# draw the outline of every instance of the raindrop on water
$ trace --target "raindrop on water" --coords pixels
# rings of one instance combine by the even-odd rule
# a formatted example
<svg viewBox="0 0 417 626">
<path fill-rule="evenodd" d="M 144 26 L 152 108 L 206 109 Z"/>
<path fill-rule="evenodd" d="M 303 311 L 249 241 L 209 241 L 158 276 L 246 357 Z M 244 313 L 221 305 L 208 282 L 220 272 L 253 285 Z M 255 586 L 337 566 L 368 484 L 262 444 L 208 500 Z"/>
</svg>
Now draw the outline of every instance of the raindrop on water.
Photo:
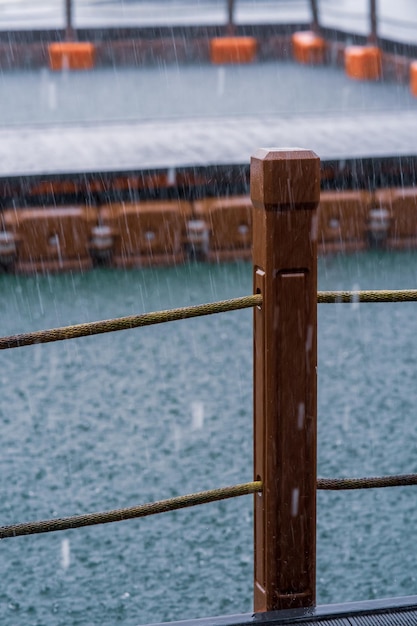
<svg viewBox="0 0 417 626">
<path fill-rule="evenodd" d="M 69 568 L 70 564 L 71 557 L 70 556 L 70 544 L 69 539 L 66 538 L 62 540 L 61 545 L 61 567 L 65 570 Z"/>
</svg>

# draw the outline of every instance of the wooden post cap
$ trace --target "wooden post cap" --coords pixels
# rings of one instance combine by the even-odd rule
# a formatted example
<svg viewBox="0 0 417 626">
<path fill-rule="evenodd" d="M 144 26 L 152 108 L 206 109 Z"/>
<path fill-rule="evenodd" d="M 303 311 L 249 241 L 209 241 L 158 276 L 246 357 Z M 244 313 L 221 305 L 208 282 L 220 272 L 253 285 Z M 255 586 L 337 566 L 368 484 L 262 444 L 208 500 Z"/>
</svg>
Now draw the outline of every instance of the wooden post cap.
<svg viewBox="0 0 417 626">
<path fill-rule="evenodd" d="M 251 199 L 255 208 L 271 210 L 315 209 L 320 198 L 320 158 L 312 151 L 300 148 L 274 148 L 258 149 L 251 158 L 251 164 L 250 175 Z"/>
</svg>

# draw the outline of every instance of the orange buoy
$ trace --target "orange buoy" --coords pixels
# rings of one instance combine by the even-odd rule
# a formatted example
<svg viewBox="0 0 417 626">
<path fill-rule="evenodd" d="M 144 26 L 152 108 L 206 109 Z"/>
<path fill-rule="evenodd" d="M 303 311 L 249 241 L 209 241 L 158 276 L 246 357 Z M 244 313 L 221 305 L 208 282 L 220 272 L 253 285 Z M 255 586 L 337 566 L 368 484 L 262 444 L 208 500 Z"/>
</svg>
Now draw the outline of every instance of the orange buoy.
<svg viewBox="0 0 417 626">
<path fill-rule="evenodd" d="M 293 34 L 291 39 L 294 58 L 298 63 L 315 65 L 324 63 L 326 55 L 326 43 L 324 38 L 311 31 L 300 31 Z"/>
<path fill-rule="evenodd" d="M 230 64 L 249 63 L 255 60 L 257 48 L 257 40 L 253 37 L 221 37 L 211 39 L 210 44 L 210 59 L 213 64 Z"/>
<path fill-rule="evenodd" d="M 64 42 L 57 42 L 49 44 L 48 48 L 50 69 L 55 71 L 67 69 L 72 70 L 85 70 L 93 68 L 95 63 L 95 48 L 94 44 L 87 42 L 74 42 L 66 41 Z"/>
<path fill-rule="evenodd" d="M 344 57 L 345 61 L 345 70 L 347 75 L 351 78 L 358 80 L 377 80 L 381 78 L 382 72 L 382 57 L 381 50 L 376 46 L 346 46 Z"/>
<path fill-rule="evenodd" d="M 417 61 L 413 61 L 410 66 L 410 89 L 413 96 L 417 97 Z"/>
</svg>

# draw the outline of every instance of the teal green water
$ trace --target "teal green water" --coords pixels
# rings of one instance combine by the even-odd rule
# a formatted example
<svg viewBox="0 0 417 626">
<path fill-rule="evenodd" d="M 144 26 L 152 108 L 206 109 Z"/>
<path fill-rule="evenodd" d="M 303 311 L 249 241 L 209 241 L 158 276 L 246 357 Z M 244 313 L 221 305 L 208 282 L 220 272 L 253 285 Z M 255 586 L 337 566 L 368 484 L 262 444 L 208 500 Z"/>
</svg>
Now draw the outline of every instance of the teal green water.
<svg viewBox="0 0 417 626">
<path fill-rule="evenodd" d="M 1 352 L 1 524 L 129 506 L 159 498 L 252 480 L 252 314 L 249 310 L 78 340 Z M 53 534 L 3 540 L 0 544 L 0 622 L 9 625 L 37 625 L 120 624 L 131 626 L 151 622 L 251 611 L 252 601 L 252 509 L 251 496 L 151 518 Z M 416 303 L 323 305 L 319 306 L 319 476 L 354 476 L 417 471 L 417 373 Z M 0 276 L 2 335 L 208 301 L 251 293 L 251 265 L 243 263 L 129 271 L 104 270 L 83 274 L 42 277 Z M 318 602 L 323 603 L 412 594 L 417 592 L 415 533 L 417 517 L 415 487 L 361 492 L 320 493 L 318 519 Z M 417 253 L 367 253 L 356 256 L 325 258 L 319 262 L 319 288 L 411 288 L 417 285 Z"/>
</svg>

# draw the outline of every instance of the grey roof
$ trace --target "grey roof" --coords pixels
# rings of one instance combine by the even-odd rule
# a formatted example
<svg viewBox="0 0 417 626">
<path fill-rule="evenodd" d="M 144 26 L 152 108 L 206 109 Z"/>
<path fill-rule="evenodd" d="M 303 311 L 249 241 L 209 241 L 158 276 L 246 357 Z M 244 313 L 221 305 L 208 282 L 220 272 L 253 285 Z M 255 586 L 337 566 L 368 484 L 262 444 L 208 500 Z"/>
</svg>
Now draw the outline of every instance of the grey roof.
<svg viewBox="0 0 417 626">
<path fill-rule="evenodd" d="M 9 129 L 0 129 L 0 175 L 4 177 L 19 175 L 135 170 L 172 167 L 246 163 L 256 148 L 270 146 L 297 146 L 313 149 L 323 160 L 408 155 L 417 154 L 417 113 L 404 111 L 400 116 L 382 113 L 364 113 L 354 116 L 274 116 L 233 118 L 126 122 L 58 125 Z"/>
<path fill-rule="evenodd" d="M 331 67 L 310 68 L 287 62 L 272 62 L 238 67 L 189 66 L 107 69 L 61 74 L 46 71 L 11 72 L 0 75 L 0 117 L 4 125 L 0 130 L 0 177 L 91 172 L 108 172 L 186 166 L 247 163 L 251 154 L 259 147 L 296 145 L 315 150 L 322 159 L 339 159 L 410 155 L 417 155 L 417 99 L 410 95 L 408 86 L 378 83 L 362 83 L 348 79 L 342 70 Z"/>
<path fill-rule="evenodd" d="M 189 25 L 194 24 L 225 24 L 227 17 L 226 0 L 138 0 L 134 2 L 123 0 L 74 0 L 73 17 L 75 27 L 118 26 Z M 63 28 L 64 24 L 64 0 L 39 0 L 35 3 L 31 0 L 0 0 L 1 29 Z M 235 21 L 239 24 L 309 22 L 311 18 L 310 4 L 309 0 L 236 0 Z M 381 36 L 404 42 L 417 42 L 417 6 L 413 0 L 384 0 L 378 3 L 379 31 Z M 327 27 L 364 34 L 369 32 L 369 0 L 321 0 L 318 4 L 321 24 Z"/>
</svg>

